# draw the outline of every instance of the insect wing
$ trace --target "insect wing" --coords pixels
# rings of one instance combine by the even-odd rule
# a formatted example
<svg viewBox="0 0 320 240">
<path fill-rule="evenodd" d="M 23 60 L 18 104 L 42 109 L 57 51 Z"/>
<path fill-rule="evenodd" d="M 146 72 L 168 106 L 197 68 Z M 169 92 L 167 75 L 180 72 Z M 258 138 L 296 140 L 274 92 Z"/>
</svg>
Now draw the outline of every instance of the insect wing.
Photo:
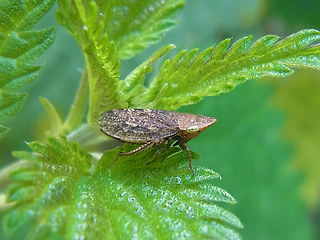
<svg viewBox="0 0 320 240">
<path fill-rule="evenodd" d="M 177 134 L 179 129 L 178 124 L 175 118 L 173 117 L 171 112 L 162 110 L 142 109 L 115 109 L 108 112 L 102 113 L 99 118 L 99 123 L 103 132 L 108 135 L 112 137 L 120 140 L 125 142 L 140 143 L 151 141 L 156 141 L 162 139 L 168 138 Z"/>
</svg>

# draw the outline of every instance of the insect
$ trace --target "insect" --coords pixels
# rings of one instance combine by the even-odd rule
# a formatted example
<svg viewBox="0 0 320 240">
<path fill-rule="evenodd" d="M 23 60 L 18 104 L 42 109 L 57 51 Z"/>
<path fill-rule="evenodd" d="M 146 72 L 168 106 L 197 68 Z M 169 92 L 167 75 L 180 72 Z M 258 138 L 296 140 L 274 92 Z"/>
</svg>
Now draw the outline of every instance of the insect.
<svg viewBox="0 0 320 240">
<path fill-rule="evenodd" d="M 141 146 L 129 152 L 120 152 L 113 162 L 108 166 L 111 167 L 116 163 L 119 157 L 139 153 L 149 148 L 164 144 L 164 147 L 157 151 L 155 159 L 152 161 L 155 161 L 158 156 L 170 148 L 170 147 L 174 142 L 174 146 L 179 145 L 181 149 L 187 151 L 189 159 L 189 168 L 194 176 L 194 170 L 193 172 L 190 150 L 186 143 L 217 121 L 215 118 L 187 113 L 181 113 L 163 110 L 147 109 L 114 109 L 110 111 L 102 113 L 98 118 L 98 122 L 101 127 L 100 131 L 105 134 L 120 141 L 130 143 L 141 144 Z"/>
</svg>

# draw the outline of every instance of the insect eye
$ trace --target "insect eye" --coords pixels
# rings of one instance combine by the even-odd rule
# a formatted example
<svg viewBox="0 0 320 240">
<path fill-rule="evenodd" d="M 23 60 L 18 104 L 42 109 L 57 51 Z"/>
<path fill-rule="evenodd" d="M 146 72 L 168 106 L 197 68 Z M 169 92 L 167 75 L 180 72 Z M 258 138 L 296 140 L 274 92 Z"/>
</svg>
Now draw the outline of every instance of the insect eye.
<svg viewBox="0 0 320 240">
<path fill-rule="evenodd" d="M 197 126 L 191 126 L 187 128 L 187 131 L 188 133 L 197 132 L 199 131 L 199 127 Z"/>
</svg>

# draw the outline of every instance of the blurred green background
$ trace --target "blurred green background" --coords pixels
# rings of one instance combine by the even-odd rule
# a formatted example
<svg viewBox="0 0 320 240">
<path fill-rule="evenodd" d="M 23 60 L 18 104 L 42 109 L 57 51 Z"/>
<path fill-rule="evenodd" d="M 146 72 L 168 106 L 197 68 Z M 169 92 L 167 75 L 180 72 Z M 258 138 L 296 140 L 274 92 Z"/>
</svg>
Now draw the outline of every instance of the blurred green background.
<svg viewBox="0 0 320 240">
<path fill-rule="evenodd" d="M 299 70 L 289 78 L 266 79 L 259 81 L 249 81 L 243 84 L 230 93 L 215 97 L 208 97 L 198 104 L 181 108 L 180 111 L 217 117 L 219 122 L 189 143 L 190 148 L 202 157 L 196 164 L 208 166 L 223 175 L 222 181 L 213 183 L 230 192 L 239 202 L 234 206 L 225 205 L 240 218 L 245 226 L 240 232 L 244 239 L 320 239 L 320 92 L 320 72 L 309 70 Z M 235 41 L 241 37 L 252 34 L 255 39 L 267 34 L 275 34 L 283 37 L 305 28 L 313 28 L 320 29 L 320 0 L 314 0 L 214 0 L 205 0 L 195 1 L 187 0 L 185 7 L 179 17 L 180 23 L 159 44 L 150 47 L 143 53 L 130 60 L 121 62 L 121 79 L 151 54 L 155 50 L 168 43 L 173 43 L 178 47 L 170 54 L 174 54 L 183 49 L 199 48 L 202 50 L 218 43 L 225 38 L 230 37 Z M 23 110 L 6 125 L 15 127 L 1 143 L 0 149 L 1 155 L 0 168 L 14 161 L 10 151 L 15 150 L 27 149 L 25 142 L 43 138 L 48 122 L 43 108 L 38 100 L 39 96 L 47 97 L 59 110 L 64 117 L 68 112 L 79 83 L 84 62 L 81 52 L 72 38 L 56 23 L 53 8 L 38 27 L 57 25 L 56 41 L 40 60 L 40 64 L 45 65 L 40 79 L 26 87 L 25 91 L 29 93 L 29 98 Z M 156 63 L 155 70 L 150 77 L 158 70 L 160 63 Z M 1 228 L 0 239 L 3 237 Z"/>
</svg>

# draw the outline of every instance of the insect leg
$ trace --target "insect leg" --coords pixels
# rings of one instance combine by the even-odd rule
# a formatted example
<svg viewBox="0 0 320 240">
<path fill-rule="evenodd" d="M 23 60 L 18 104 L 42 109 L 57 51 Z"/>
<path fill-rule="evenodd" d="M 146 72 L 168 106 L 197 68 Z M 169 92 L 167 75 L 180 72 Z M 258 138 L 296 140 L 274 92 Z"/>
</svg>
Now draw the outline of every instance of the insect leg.
<svg viewBox="0 0 320 240">
<path fill-rule="evenodd" d="M 179 145 L 182 150 L 186 150 L 188 154 L 189 160 L 189 167 L 194 177 L 195 174 L 194 171 L 192 167 L 192 162 L 190 150 L 189 148 L 185 143 L 181 142 L 180 141 Z"/>
<path fill-rule="evenodd" d="M 145 150 L 154 145 L 154 142 L 148 142 L 135 149 L 131 151 L 124 153 L 123 152 L 119 152 L 117 156 L 113 162 L 108 166 L 109 168 L 113 166 L 121 156 L 126 156 L 134 154 L 137 154 Z"/>
<path fill-rule="evenodd" d="M 152 161 L 148 162 L 147 165 L 148 165 L 153 162 L 155 162 L 160 155 L 169 149 L 171 145 L 174 140 L 173 139 L 169 139 L 165 147 L 162 148 L 157 151 L 155 157 Z M 162 143 L 166 140 L 164 140 L 162 141 L 157 145 L 163 144 Z"/>
</svg>

